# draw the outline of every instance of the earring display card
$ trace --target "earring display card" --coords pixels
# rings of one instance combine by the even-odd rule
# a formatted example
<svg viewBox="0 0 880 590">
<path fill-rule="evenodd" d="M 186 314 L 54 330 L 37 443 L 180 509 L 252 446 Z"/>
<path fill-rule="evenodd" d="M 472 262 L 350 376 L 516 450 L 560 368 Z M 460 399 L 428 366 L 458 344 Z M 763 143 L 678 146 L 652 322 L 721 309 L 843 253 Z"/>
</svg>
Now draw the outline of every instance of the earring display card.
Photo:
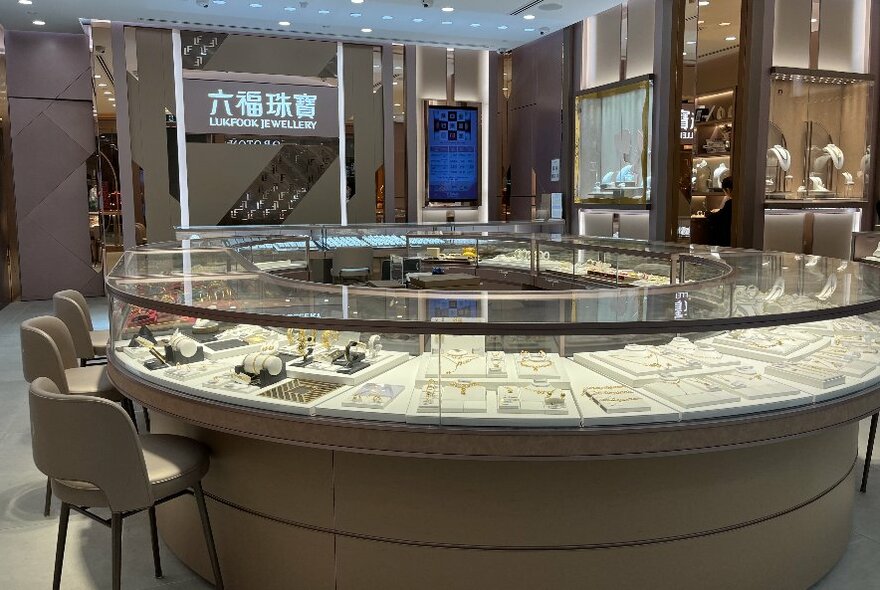
<svg viewBox="0 0 880 590">
<path fill-rule="evenodd" d="M 799 362 L 774 364 L 767 367 L 766 374 L 782 378 L 796 383 L 800 383 L 821 389 L 826 389 L 845 384 L 845 376 L 837 370 L 818 366 L 809 359 Z"/>
</svg>

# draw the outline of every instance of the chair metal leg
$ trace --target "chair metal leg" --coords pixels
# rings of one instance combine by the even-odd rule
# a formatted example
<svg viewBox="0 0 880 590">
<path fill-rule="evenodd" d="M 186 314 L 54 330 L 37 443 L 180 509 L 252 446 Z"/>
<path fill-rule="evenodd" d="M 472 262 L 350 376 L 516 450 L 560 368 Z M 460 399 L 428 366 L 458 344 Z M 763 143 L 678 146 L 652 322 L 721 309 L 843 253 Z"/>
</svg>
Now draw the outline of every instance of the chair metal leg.
<svg viewBox="0 0 880 590">
<path fill-rule="evenodd" d="M 123 518 L 121 513 L 113 513 L 111 517 L 112 553 L 112 578 L 113 576 L 112 587 L 113 590 L 121 590 L 122 548 L 122 532 Z"/>
<path fill-rule="evenodd" d="M 220 590 L 224 589 L 220 567 L 206 505 L 201 483 L 199 482 L 193 486 L 194 493 L 203 527 L 203 530 L 212 567 L 215 586 L 216 589 Z"/>
<path fill-rule="evenodd" d="M 861 493 L 865 493 L 867 488 L 867 484 L 871 463 L 873 449 L 878 423 L 878 418 L 880 418 L 880 413 L 876 413 L 871 417 L 871 421 L 866 453 L 862 480 L 860 489 Z"/>
<path fill-rule="evenodd" d="M 59 590 L 60 588 L 67 534 L 70 510 L 70 506 L 66 503 L 62 503 L 59 521 L 58 535 L 56 549 L 55 564 L 53 584 L 53 590 Z"/>
<path fill-rule="evenodd" d="M 153 555 L 155 576 L 157 579 L 163 577 L 160 558 L 155 505 L 148 510 L 150 525 L 152 551 Z"/>
<path fill-rule="evenodd" d="M 144 423 L 146 431 L 149 432 L 151 431 L 151 427 L 150 416 L 148 409 L 146 407 L 142 407 L 143 411 L 144 419 Z"/>
<path fill-rule="evenodd" d="M 137 431 L 138 429 L 135 411 L 133 402 L 130 399 L 126 398 L 120 404 L 129 416 Z"/>
<path fill-rule="evenodd" d="M 44 509 L 43 513 L 44 517 L 48 517 L 50 513 L 51 505 L 52 492 L 51 483 L 51 479 L 47 478 L 46 492 L 45 494 Z"/>
</svg>

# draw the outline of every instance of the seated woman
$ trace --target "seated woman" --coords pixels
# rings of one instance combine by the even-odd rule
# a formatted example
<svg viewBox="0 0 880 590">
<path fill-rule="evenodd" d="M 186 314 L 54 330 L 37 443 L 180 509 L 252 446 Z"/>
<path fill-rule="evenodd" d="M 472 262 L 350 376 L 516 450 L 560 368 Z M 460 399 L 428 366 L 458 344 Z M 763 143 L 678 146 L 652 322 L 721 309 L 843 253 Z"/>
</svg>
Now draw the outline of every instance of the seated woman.
<svg viewBox="0 0 880 590">
<path fill-rule="evenodd" d="M 729 176 L 722 180 L 721 185 L 724 194 L 724 198 L 720 206 L 707 212 L 706 216 L 708 228 L 708 234 L 707 245 L 731 247 L 732 203 L 733 181 Z"/>
</svg>

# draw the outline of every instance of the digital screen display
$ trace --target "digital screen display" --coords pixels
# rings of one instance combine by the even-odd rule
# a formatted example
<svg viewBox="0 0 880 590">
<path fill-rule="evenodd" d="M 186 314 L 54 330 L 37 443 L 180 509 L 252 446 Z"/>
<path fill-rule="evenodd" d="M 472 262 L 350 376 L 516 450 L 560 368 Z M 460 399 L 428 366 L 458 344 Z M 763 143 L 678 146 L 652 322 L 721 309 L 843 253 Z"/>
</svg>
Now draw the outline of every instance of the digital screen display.
<svg viewBox="0 0 880 590">
<path fill-rule="evenodd" d="M 477 300 L 469 299 L 428 299 L 427 306 L 428 317 L 435 318 L 474 318 L 478 317 Z"/>
<path fill-rule="evenodd" d="M 438 202 L 477 201 L 479 197 L 479 128 L 478 109 L 473 107 L 460 107 L 428 106 L 427 134 L 428 200 Z"/>
</svg>

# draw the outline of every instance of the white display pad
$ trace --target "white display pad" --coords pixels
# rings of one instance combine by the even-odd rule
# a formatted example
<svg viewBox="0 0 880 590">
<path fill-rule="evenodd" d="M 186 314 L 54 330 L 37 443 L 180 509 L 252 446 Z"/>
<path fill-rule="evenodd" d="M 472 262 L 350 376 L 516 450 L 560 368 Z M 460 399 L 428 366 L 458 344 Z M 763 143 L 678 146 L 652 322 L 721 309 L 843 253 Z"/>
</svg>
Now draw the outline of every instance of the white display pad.
<svg viewBox="0 0 880 590">
<path fill-rule="evenodd" d="M 400 352 L 380 351 L 375 359 L 365 361 L 369 366 L 353 374 L 339 373 L 340 365 L 324 362 L 314 362 L 304 367 L 296 367 L 291 362 L 287 364 L 288 376 L 346 385 L 356 385 L 361 384 L 397 366 L 406 362 L 412 358 L 409 354 Z"/>
<path fill-rule="evenodd" d="M 326 416 L 390 422 L 406 422 L 408 408 L 413 391 L 412 383 L 419 366 L 421 359 L 417 357 L 410 357 L 406 361 L 371 379 L 365 384 L 346 390 L 340 395 L 321 401 L 315 409 L 315 414 L 319 416 Z M 382 410 L 345 403 L 350 401 L 351 395 L 359 389 L 373 383 L 385 386 L 395 388 L 404 387 Z"/>
<path fill-rule="evenodd" d="M 657 381 L 646 385 L 643 389 L 668 402 L 685 409 L 690 409 L 734 403 L 740 401 L 741 397 L 724 389 L 716 382 L 707 377 L 682 377 L 668 380 Z"/>
<path fill-rule="evenodd" d="M 859 317 L 851 317 L 807 323 L 799 326 L 800 329 L 826 336 L 832 336 L 846 339 L 859 338 L 865 338 L 871 341 L 880 341 L 880 327 Z"/>
<path fill-rule="evenodd" d="M 827 338 L 808 332 L 799 332 L 777 328 L 769 329 L 754 329 L 742 331 L 735 331 L 720 335 L 712 339 L 712 345 L 721 352 L 737 356 L 771 363 L 796 361 L 822 349 L 831 341 Z"/>
</svg>

